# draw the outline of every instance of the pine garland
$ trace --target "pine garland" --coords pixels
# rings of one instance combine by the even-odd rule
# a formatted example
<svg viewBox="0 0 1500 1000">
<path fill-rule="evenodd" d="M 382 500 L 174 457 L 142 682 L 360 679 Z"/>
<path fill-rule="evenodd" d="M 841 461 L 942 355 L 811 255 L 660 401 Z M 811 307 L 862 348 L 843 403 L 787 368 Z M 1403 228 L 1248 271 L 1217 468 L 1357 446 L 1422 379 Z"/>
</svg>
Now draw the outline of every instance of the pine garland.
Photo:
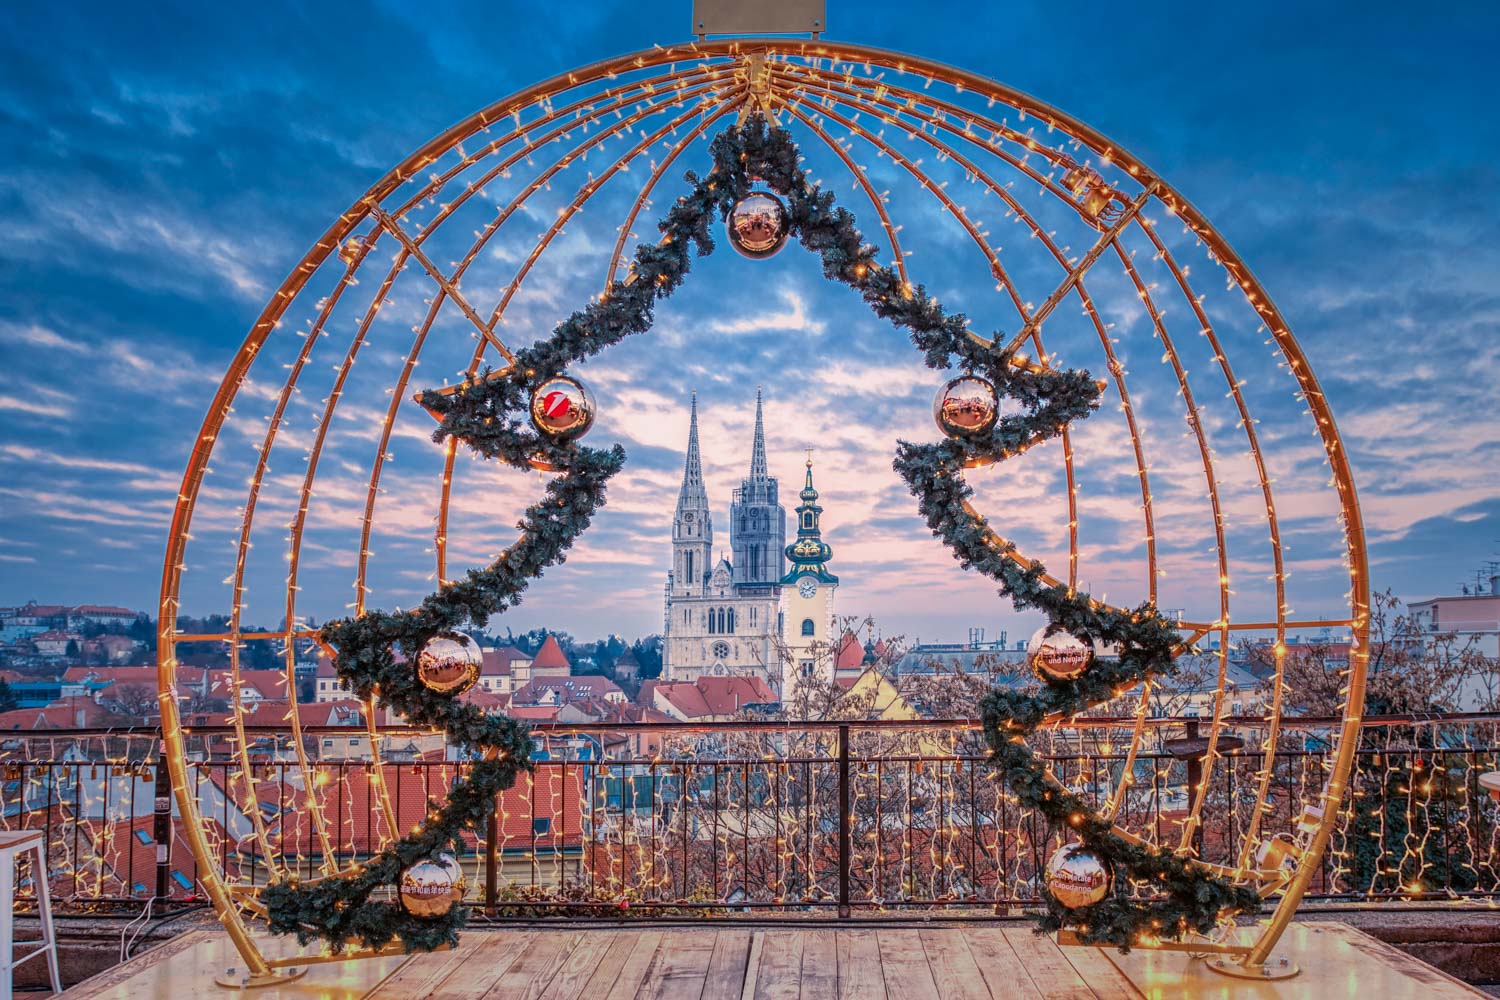
<svg viewBox="0 0 1500 1000">
<path fill-rule="evenodd" d="M 1037 607 L 1067 630 L 1119 645 L 1120 657 L 1098 661 L 1078 680 L 1047 686 L 1037 695 L 995 690 L 983 702 L 985 732 L 1006 780 L 1023 804 L 1075 829 L 1080 840 L 1120 870 L 1160 886 L 1160 898 L 1132 899 L 1122 878 L 1106 900 L 1078 912 L 1050 903 L 1042 926 L 1082 925 L 1085 940 L 1128 948 L 1144 932 L 1167 938 L 1210 929 L 1223 911 L 1255 909 L 1256 893 L 1218 880 L 1170 853 L 1126 842 L 1079 797 L 1051 782 L 1023 740 L 1048 714 L 1076 712 L 1113 696 L 1117 688 L 1172 671 L 1176 632 L 1147 605 L 1130 612 L 1092 606 L 1086 596 L 1044 583 L 1042 565 L 1018 566 L 981 520 L 967 513 L 962 467 L 970 459 L 998 459 L 1051 436 L 1093 411 L 1101 391 L 1085 371 L 1021 371 L 1005 352 L 969 334 L 968 321 L 884 267 L 832 193 L 808 182 L 790 134 L 755 115 L 717 135 L 710 146 L 714 166 L 706 176 L 685 175 L 691 187 L 660 221 L 661 241 L 637 246 L 628 278 L 560 323 L 549 338 L 517 352 L 514 364 L 449 393 L 425 392 L 420 403 L 442 419 L 434 440 L 455 438 L 481 456 L 521 468 L 541 466 L 561 472 L 519 522 L 520 539 L 491 565 L 444 586 L 411 611 L 375 612 L 325 625 L 320 636 L 336 650 L 335 669 L 360 698 L 374 696 L 418 725 L 431 726 L 481 758 L 416 832 L 395 842 L 360 868 L 308 882 L 276 881 L 262 893 L 272 931 L 323 940 L 336 952 L 354 941 L 376 948 L 398 938 L 408 952 L 454 944 L 468 914 L 462 905 L 437 918 L 411 918 L 388 896 L 405 868 L 454 845 L 489 814 L 493 800 L 529 765 L 530 740 L 526 726 L 426 690 L 409 666 L 426 642 L 514 606 L 530 580 L 559 562 L 605 500 L 605 483 L 624 465 L 623 449 L 598 450 L 554 441 L 534 431 L 526 417 L 532 392 L 547 379 L 652 324 L 654 303 L 679 288 L 689 271 L 693 248 L 700 257 L 715 249 L 710 227 L 761 181 L 786 199 L 790 232 L 821 259 L 823 274 L 856 290 L 876 315 L 906 329 L 932 369 L 960 366 L 988 377 L 1001 396 L 1020 401 L 1026 412 L 1000 419 L 988 439 L 899 446 L 895 466 L 914 492 L 927 523 L 965 565 L 996 579 L 1018 608 Z"/>
</svg>

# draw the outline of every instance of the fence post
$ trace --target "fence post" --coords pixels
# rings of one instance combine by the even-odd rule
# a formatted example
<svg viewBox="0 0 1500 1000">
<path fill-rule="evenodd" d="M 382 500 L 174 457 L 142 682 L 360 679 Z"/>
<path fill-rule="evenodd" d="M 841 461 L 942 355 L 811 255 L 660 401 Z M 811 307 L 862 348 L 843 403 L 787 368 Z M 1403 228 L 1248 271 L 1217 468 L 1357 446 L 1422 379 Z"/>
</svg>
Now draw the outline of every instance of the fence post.
<svg viewBox="0 0 1500 1000">
<path fill-rule="evenodd" d="M 495 916 L 498 897 L 498 853 L 501 821 L 500 798 L 501 793 L 497 792 L 493 801 L 485 847 L 485 907 L 487 916 Z"/>
<path fill-rule="evenodd" d="M 850 898 L 850 878 L 852 858 L 850 811 L 850 785 L 849 724 L 841 724 L 838 729 L 839 797 L 839 881 L 838 914 L 840 918 L 847 918 L 851 915 Z"/>
<path fill-rule="evenodd" d="M 169 894 L 169 883 L 171 844 L 171 792 L 165 746 L 159 750 L 156 761 L 154 795 L 153 838 L 156 844 L 155 897 L 164 898 Z"/>
</svg>

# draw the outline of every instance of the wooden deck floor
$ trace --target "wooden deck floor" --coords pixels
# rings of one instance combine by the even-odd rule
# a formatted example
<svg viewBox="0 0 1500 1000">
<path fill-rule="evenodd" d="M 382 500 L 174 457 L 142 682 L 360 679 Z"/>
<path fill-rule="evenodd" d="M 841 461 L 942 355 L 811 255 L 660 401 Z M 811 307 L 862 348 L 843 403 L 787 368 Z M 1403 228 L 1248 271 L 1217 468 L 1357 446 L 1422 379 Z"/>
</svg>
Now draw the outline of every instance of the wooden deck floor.
<svg viewBox="0 0 1500 1000">
<path fill-rule="evenodd" d="M 1143 997 L 1122 968 L 1139 978 L 1142 969 L 1117 963 L 1098 949 L 1059 946 L 1022 925 L 968 924 L 921 927 L 837 928 L 748 927 L 591 929 L 558 927 L 471 932 L 457 951 L 315 967 L 303 980 L 242 994 L 261 1000 L 406 1000 L 418 997 L 463 1000 L 483 998 L 663 998 L 693 1000 L 849 997 L 899 1000 L 1037 998 L 1091 1000 Z M 1350 996 L 1461 998 L 1480 993 L 1345 926 L 1326 925 L 1316 932 L 1348 952 L 1350 973 L 1331 994 L 1326 971 L 1273 985 L 1171 970 L 1163 990 L 1160 978 L 1147 984 L 1151 996 Z M 211 977 L 236 961 L 223 934 L 197 931 L 67 991 L 67 998 L 101 1000 L 229 994 L 211 984 Z M 1349 990 L 1357 967 L 1361 976 L 1380 972 L 1378 988 Z M 1186 955 L 1159 956 L 1185 965 Z"/>
</svg>

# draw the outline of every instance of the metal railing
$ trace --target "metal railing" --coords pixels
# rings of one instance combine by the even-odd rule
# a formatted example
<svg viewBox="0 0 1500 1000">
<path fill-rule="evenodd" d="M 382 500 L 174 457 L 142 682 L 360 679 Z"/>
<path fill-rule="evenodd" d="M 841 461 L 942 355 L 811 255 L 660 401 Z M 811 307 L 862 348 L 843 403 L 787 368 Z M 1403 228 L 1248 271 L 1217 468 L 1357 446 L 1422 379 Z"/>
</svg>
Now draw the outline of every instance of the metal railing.
<svg viewBox="0 0 1500 1000">
<path fill-rule="evenodd" d="M 997 912 L 1038 902 L 1046 858 L 1067 834 L 1021 806 L 988 764 L 980 735 L 969 721 L 537 726 L 534 772 L 498 798 L 490 821 L 464 839 L 470 900 L 492 916 L 775 913 L 960 908 Z M 253 728 L 249 778 L 229 752 L 232 730 L 195 727 L 189 775 L 222 869 L 231 880 L 252 887 L 288 871 L 308 875 L 372 855 L 396 831 L 412 826 L 470 765 L 435 736 L 396 728 L 381 731 L 394 816 L 374 796 L 360 728 L 328 727 L 303 730 L 316 759 L 305 781 L 283 729 Z M 1307 898 L 1316 900 L 1500 899 L 1500 815 L 1477 779 L 1500 764 L 1500 714 L 1374 717 L 1365 726 L 1350 798 Z M 45 830 L 54 901 L 81 908 L 138 907 L 150 899 L 188 901 L 197 897 L 197 864 L 178 837 L 158 734 L 150 730 L 13 733 L 0 744 L 4 825 Z M 1188 808 L 1188 765 L 1163 747 L 1190 719 L 1151 719 L 1117 821 L 1151 840 L 1175 846 Z M 1235 865 L 1254 808 L 1264 753 L 1255 746 L 1260 719 L 1231 719 L 1226 725 L 1247 738 L 1245 748 L 1221 759 L 1209 784 L 1197 849 L 1205 860 Z M 1102 806 L 1121 777 L 1132 719 L 1087 719 L 1041 734 L 1041 750 L 1060 779 Z M 1262 837 L 1291 829 L 1303 805 L 1318 801 L 1334 719 L 1285 720 L 1262 824 Z M 322 808 L 336 856 L 325 860 L 311 815 Z M 265 835 L 258 835 L 249 810 L 259 810 Z"/>
</svg>

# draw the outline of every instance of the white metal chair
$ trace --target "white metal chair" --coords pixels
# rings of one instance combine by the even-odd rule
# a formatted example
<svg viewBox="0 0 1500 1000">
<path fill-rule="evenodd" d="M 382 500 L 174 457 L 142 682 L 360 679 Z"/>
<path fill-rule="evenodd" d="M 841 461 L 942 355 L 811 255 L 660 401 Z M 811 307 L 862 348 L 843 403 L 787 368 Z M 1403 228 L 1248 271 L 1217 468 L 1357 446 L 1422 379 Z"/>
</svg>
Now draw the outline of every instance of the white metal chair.
<svg viewBox="0 0 1500 1000">
<path fill-rule="evenodd" d="M 55 935 L 50 906 L 45 840 L 43 832 L 38 830 L 0 830 L 0 908 L 0 983 L 0 1000 L 11 1000 L 13 993 L 13 970 L 17 965 L 40 954 L 46 954 L 53 993 L 61 991 Z M 36 888 L 42 937 L 39 941 L 14 942 L 16 870 L 19 859 L 27 852 L 34 852 L 33 880 Z M 38 946 L 18 960 L 13 957 L 17 943 L 23 946 Z"/>
</svg>

